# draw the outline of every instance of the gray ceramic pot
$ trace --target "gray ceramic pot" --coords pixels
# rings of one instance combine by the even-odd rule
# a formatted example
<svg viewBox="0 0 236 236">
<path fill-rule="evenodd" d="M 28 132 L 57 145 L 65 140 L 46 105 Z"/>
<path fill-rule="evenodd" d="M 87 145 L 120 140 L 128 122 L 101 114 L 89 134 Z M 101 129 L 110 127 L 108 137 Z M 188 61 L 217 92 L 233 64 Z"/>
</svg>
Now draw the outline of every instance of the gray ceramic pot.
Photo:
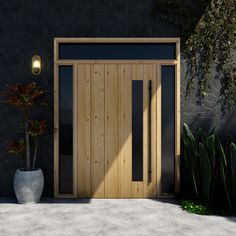
<svg viewBox="0 0 236 236">
<path fill-rule="evenodd" d="M 24 204 L 36 203 L 39 202 L 41 197 L 44 185 L 44 178 L 43 173 L 41 169 L 36 169 L 32 171 L 27 171 L 20 169 L 18 169 L 15 174 L 14 179 L 14 188 L 15 194 L 19 203 Z"/>
</svg>

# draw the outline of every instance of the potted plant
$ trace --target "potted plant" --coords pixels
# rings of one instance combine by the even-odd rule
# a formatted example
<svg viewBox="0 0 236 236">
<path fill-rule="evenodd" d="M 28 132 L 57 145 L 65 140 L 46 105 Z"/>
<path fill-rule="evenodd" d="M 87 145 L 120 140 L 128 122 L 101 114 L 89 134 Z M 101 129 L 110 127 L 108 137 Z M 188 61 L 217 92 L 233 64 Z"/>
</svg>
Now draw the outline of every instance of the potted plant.
<svg viewBox="0 0 236 236">
<path fill-rule="evenodd" d="M 45 132 L 47 128 L 47 122 L 44 120 L 33 120 L 31 117 L 31 109 L 39 102 L 41 97 L 45 95 L 46 90 L 44 90 L 34 82 L 30 82 L 32 83 L 25 84 L 7 85 L 2 94 L 3 98 L 2 102 L 12 105 L 20 109 L 22 114 L 23 122 L 21 135 L 15 140 L 8 142 L 7 148 L 7 152 L 11 154 L 17 155 L 23 158 L 25 164 L 24 168 L 17 169 L 14 178 L 14 189 L 17 199 L 19 203 L 35 203 L 39 202 L 41 197 L 44 185 L 44 178 L 43 173 L 41 169 L 35 166 L 37 155 L 39 139 Z"/>
</svg>

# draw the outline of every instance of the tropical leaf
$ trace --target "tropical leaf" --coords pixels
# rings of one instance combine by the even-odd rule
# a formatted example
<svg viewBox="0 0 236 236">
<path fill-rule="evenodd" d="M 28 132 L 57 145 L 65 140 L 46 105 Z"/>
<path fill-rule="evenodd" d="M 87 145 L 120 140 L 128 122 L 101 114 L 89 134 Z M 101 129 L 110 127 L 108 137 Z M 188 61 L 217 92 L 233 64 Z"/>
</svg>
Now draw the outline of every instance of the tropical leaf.
<svg viewBox="0 0 236 236">
<path fill-rule="evenodd" d="M 32 106 L 37 99 L 46 93 L 47 93 L 47 91 L 40 88 L 35 82 L 32 82 L 28 84 L 21 84 L 11 85 L 7 85 L 3 92 L 2 91 L 1 95 L 3 98 L 1 101 L 1 102 L 17 106 L 17 107 L 22 106 Z"/>
<path fill-rule="evenodd" d="M 14 140 L 10 141 L 7 142 L 7 146 L 6 149 L 7 153 L 16 155 L 21 156 L 25 153 L 25 143 L 24 139 L 20 138 L 18 140 Z"/>
<path fill-rule="evenodd" d="M 45 133 L 48 126 L 48 124 L 46 120 L 40 120 L 42 121 L 36 120 L 30 120 L 28 121 L 30 125 L 29 130 L 28 132 L 30 136 L 36 137 L 41 135 Z"/>
</svg>

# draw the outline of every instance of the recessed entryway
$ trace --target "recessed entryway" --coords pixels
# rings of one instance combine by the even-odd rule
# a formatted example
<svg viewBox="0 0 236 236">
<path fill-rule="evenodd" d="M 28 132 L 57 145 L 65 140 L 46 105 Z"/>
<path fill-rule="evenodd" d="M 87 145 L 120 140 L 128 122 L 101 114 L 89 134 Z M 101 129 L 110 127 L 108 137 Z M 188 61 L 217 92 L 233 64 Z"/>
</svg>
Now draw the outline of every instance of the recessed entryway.
<svg viewBox="0 0 236 236">
<path fill-rule="evenodd" d="M 55 197 L 96 198 L 155 198 L 164 194 L 173 194 L 178 191 L 179 185 L 179 64 L 179 39 L 161 39 L 139 38 L 135 39 L 121 38 L 108 39 L 102 38 L 97 39 L 75 38 L 55 38 L 54 77 L 54 118 L 55 128 L 54 151 L 54 169 L 55 173 L 54 186 Z"/>
</svg>

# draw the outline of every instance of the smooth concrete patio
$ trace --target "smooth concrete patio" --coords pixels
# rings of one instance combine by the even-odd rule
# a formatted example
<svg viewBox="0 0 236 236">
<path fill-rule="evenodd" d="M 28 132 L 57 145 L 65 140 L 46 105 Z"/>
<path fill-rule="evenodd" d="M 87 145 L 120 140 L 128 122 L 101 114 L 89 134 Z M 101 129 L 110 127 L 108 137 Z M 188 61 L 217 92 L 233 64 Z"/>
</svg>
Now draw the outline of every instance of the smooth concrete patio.
<svg viewBox="0 0 236 236">
<path fill-rule="evenodd" d="M 67 236 L 94 235 L 98 236 L 113 235 L 121 235 L 132 236 L 145 235 L 166 236 L 168 235 L 175 236 L 179 235 L 184 236 L 194 236 L 198 235 L 205 236 L 229 236 L 236 235 L 236 217 L 202 216 L 187 213 L 181 210 L 174 200 L 169 201 L 151 200 L 101 200 L 60 200 L 44 199 L 41 204 L 33 205 L 20 205 L 8 200 L 0 199 L 0 236 L 12 236 L 16 235 L 29 236 L 42 236 L 46 235 L 51 236 Z"/>
</svg>

